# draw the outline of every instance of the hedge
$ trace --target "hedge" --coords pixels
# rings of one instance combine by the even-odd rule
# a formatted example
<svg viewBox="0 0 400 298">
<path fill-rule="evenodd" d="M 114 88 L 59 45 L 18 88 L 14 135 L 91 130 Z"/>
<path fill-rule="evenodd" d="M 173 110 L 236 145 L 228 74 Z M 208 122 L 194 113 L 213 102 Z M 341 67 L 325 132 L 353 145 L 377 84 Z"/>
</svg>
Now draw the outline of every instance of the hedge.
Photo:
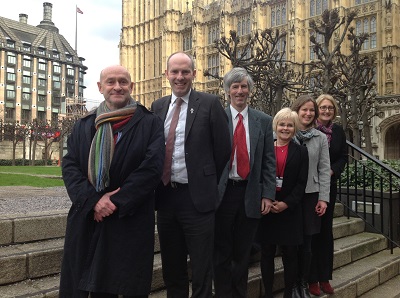
<svg viewBox="0 0 400 298">
<path fill-rule="evenodd" d="M 25 160 L 24 165 L 23 163 L 23 159 L 15 159 L 15 166 L 21 166 L 23 165 L 28 166 L 30 165 L 30 161 L 26 159 Z M 12 160 L 4 159 L 0 159 L 0 166 L 12 166 Z M 35 160 L 35 166 L 43 166 L 45 165 L 45 161 L 43 160 Z M 47 165 L 51 165 L 53 164 L 53 160 L 48 160 L 47 163 Z"/>
</svg>

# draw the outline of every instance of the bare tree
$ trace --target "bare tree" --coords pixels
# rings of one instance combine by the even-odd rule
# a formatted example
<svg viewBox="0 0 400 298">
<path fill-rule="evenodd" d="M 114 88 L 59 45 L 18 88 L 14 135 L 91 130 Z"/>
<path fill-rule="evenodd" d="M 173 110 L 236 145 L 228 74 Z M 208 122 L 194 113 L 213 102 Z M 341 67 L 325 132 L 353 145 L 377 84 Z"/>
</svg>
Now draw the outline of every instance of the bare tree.
<svg viewBox="0 0 400 298">
<path fill-rule="evenodd" d="M 310 40 L 313 45 L 313 51 L 315 52 L 317 60 L 313 64 L 311 70 L 311 74 L 317 74 L 319 79 L 315 81 L 318 89 L 319 89 L 324 93 L 336 94 L 339 92 L 336 88 L 336 84 L 341 75 L 336 66 L 337 56 L 341 54 L 340 49 L 351 23 L 354 19 L 356 15 L 356 12 L 350 12 L 347 16 L 340 18 L 338 9 L 334 9 L 330 10 L 325 10 L 320 19 L 315 20 L 315 19 L 310 20 L 310 27 L 314 33 L 310 36 Z M 330 50 L 330 46 L 334 42 L 333 50 Z M 320 40 L 319 36 L 322 36 L 322 40 Z"/>
<path fill-rule="evenodd" d="M 341 89 L 344 96 L 339 97 L 341 103 L 342 111 L 341 115 L 344 128 L 351 132 L 352 141 L 361 147 L 361 130 L 363 131 L 365 139 L 365 148 L 367 152 L 372 153 L 371 132 L 369 126 L 373 108 L 373 103 L 376 93 L 376 85 L 374 81 L 375 75 L 375 65 L 376 57 L 373 55 L 362 55 L 360 52 L 365 41 L 369 38 L 368 34 L 362 34 L 358 36 L 354 33 L 354 29 L 350 27 L 348 37 L 351 54 L 347 56 L 340 55 L 337 65 L 341 72 L 340 83 Z"/>
<path fill-rule="evenodd" d="M 80 118 L 76 116 L 77 117 L 62 118 L 59 122 L 59 130 L 60 134 L 58 138 L 59 146 L 59 161 L 61 161 L 63 157 L 64 141 L 65 143 L 65 141 L 72 131 L 75 122 Z"/>
<path fill-rule="evenodd" d="M 366 148 L 368 152 L 372 153 L 372 148 L 369 125 L 373 99 L 375 95 L 375 85 L 373 81 L 374 75 L 374 66 L 375 58 L 372 56 L 361 55 L 362 45 L 369 38 L 368 34 L 362 34 L 358 36 L 354 33 L 354 28 L 350 26 L 357 14 L 353 11 L 349 12 L 346 16 L 340 18 L 338 9 L 324 10 L 321 19 L 310 21 L 310 27 L 313 29 L 314 33 L 310 38 L 317 59 L 312 66 L 309 73 L 311 77 L 318 77 L 318 80 L 314 80 L 314 93 L 328 93 L 334 95 L 339 102 L 340 108 L 341 121 L 349 139 L 361 147 L 361 131 L 358 125 L 363 124 L 363 130 L 366 142 Z M 350 41 L 350 54 L 346 55 L 341 52 L 341 47 L 346 40 Z"/>
<path fill-rule="evenodd" d="M 215 46 L 219 53 L 231 62 L 232 67 L 244 67 L 252 77 L 255 83 L 255 90 L 249 103 L 256 108 L 273 115 L 281 108 L 289 103 L 288 99 L 285 91 L 293 91 L 299 89 L 304 78 L 304 72 L 300 71 L 294 71 L 298 65 L 286 59 L 286 40 L 287 32 L 276 30 L 267 29 L 256 31 L 252 34 L 245 37 L 239 37 L 235 31 L 230 31 L 229 37 L 222 37 L 215 41 Z M 221 79 L 221 78 L 206 71 L 205 75 Z M 301 66 L 296 69 L 303 70 Z"/>
</svg>

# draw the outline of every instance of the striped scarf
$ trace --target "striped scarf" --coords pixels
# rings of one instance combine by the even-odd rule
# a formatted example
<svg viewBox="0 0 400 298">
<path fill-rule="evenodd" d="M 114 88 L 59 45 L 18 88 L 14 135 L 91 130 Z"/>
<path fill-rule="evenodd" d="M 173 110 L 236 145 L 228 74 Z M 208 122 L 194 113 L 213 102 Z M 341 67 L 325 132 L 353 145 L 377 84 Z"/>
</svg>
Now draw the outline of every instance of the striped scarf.
<svg viewBox="0 0 400 298">
<path fill-rule="evenodd" d="M 108 187 L 110 182 L 109 171 L 114 152 L 115 143 L 113 133 L 112 122 L 117 122 L 132 117 L 138 105 L 131 99 L 127 106 L 120 109 L 111 111 L 107 106 L 105 101 L 102 102 L 97 109 L 95 122 L 96 132 L 91 144 L 88 165 L 88 179 L 95 188 L 98 193 Z"/>
</svg>

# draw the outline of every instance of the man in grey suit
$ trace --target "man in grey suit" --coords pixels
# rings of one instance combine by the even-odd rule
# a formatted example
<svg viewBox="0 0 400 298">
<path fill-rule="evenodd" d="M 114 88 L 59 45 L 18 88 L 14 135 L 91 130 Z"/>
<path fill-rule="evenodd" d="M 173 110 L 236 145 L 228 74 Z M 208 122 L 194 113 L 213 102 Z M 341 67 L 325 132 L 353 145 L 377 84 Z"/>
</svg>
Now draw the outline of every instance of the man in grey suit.
<svg viewBox="0 0 400 298">
<path fill-rule="evenodd" d="M 180 298 L 185 298 L 189 296 L 189 281 L 187 269 L 187 257 L 189 253 L 192 276 L 192 297 L 212 298 L 212 256 L 214 244 L 214 229 L 215 211 L 218 198 L 218 190 L 217 186 L 223 170 L 229 158 L 231 145 L 229 135 L 227 116 L 217 96 L 192 90 L 192 82 L 196 73 L 193 60 L 190 56 L 182 52 L 173 53 L 168 59 L 166 74 L 172 89 L 172 94 L 159 99 L 153 103 L 152 110 L 164 120 L 164 131 L 166 139 L 166 159 L 164 168 L 163 181 L 156 190 L 157 223 L 160 242 L 163 276 L 167 289 L 167 297 Z M 167 157 L 169 139 L 174 139 L 174 143 L 171 147 L 172 159 Z M 175 129 L 174 134 L 169 132 Z"/>
<path fill-rule="evenodd" d="M 247 102 L 254 83 L 250 75 L 242 68 L 234 68 L 224 76 L 224 88 L 227 99 L 230 100 L 230 106 L 225 110 L 228 116 L 230 134 L 233 145 L 230 162 L 226 165 L 219 184 L 220 200 L 216 214 L 215 225 L 214 272 L 215 297 L 247 297 L 248 264 L 251 248 L 261 216 L 268 213 L 275 197 L 276 179 L 276 170 L 272 124 L 272 118 L 264 113 L 248 107 Z"/>
</svg>

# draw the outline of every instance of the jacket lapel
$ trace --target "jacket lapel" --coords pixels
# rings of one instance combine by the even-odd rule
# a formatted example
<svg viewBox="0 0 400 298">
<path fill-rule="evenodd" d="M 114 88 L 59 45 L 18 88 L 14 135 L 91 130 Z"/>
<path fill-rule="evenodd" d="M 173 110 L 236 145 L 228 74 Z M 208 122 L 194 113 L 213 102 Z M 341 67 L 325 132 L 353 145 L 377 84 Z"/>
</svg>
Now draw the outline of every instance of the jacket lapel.
<svg viewBox="0 0 400 298">
<path fill-rule="evenodd" d="M 192 90 L 190 95 L 188 104 L 187 115 L 185 131 L 185 141 L 190 131 L 195 118 L 199 107 L 200 102 L 198 93 L 196 91 Z"/>
<path fill-rule="evenodd" d="M 230 135 L 231 143 L 233 143 L 233 127 L 232 116 L 230 106 L 227 106 L 229 107 L 225 109 L 225 111 L 228 117 L 228 123 L 229 131 Z"/>
<path fill-rule="evenodd" d="M 290 141 L 288 148 L 287 158 L 286 159 L 286 163 L 289 163 L 291 159 L 295 156 L 295 151 L 296 153 L 297 148 L 293 142 L 294 141 Z"/>
<path fill-rule="evenodd" d="M 171 101 L 172 96 L 168 96 L 164 98 L 166 100 L 163 100 L 161 108 L 160 116 L 163 121 L 164 122 L 166 118 L 167 113 L 169 108 L 169 105 Z"/>
<path fill-rule="evenodd" d="M 248 121 L 249 127 L 250 147 L 250 168 L 251 170 L 254 163 L 255 152 L 259 138 L 259 136 L 261 129 L 261 125 L 257 116 L 253 113 L 251 108 L 249 106 L 248 111 Z"/>
</svg>

